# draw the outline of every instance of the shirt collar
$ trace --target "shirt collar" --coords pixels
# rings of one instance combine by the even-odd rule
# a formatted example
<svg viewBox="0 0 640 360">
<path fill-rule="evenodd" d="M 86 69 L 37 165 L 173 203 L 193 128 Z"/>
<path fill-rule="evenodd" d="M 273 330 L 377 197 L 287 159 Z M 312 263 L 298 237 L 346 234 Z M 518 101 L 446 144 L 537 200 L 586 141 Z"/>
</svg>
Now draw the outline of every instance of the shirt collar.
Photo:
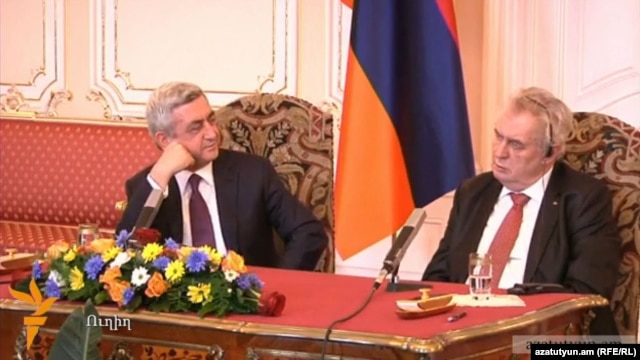
<svg viewBox="0 0 640 360">
<path fill-rule="evenodd" d="M 192 174 L 197 174 L 202 177 L 203 181 L 207 183 L 210 186 L 214 186 L 214 181 L 212 167 L 212 162 L 209 162 L 208 164 L 201 168 L 193 172 L 187 170 L 183 170 L 175 174 L 176 180 L 180 189 L 180 194 L 186 194 L 188 181 Z"/>
<path fill-rule="evenodd" d="M 527 188 L 520 192 L 528 196 L 530 199 L 541 203 L 552 172 L 554 167 L 551 167 L 547 172 L 534 183 Z M 503 186 L 499 196 L 499 200 L 506 196 L 515 191 L 513 191 L 504 186 Z"/>
</svg>

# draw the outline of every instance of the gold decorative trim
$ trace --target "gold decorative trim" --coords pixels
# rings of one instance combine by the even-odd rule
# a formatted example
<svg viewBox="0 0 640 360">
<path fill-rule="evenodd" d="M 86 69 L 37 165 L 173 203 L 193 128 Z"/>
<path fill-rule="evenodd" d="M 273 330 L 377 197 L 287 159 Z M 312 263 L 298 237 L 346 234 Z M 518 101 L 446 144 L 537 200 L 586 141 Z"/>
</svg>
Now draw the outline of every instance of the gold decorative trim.
<svg viewBox="0 0 640 360">
<path fill-rule="evenodd" d="M 341 0 L 339 5 L 338 20 L 338 68 L 337 77 L 336 82 L 337 80 L 337 86 L 338 90 L 344 94 L 344 89 L 342 85 L 342 79 L 343 69 L 342 65 L 343 51 L 342 41 L 343 31 L 342 21 L 343 17 L 343 7 L 347 6 L 344 5 Z"/>
<path fill-rule="evenodd" d="M 14 83 L 8 90 L 6 94 L 0 95 L 0 110 L 4 112 L 13 113 L 18 113 L 23 107 L 27 106 L 24 95 L 22 93 L 16 86 Z"/>
<path fill-rule="evenodd" d="M 134 358 L 127 344 L 123 342 L 119 342 L 117 343 L 116 343 L 111 354 L 110 355 L 107 360 L 134 360 Z"/>
<path fill-rule="evenodd" d="M 608 306 L 608 300 L 597 295 L 583 295 L 582 297 L 570 300 L 513 318 L 453 331 L 436 335 L 430 338 L 418 338 L 372 333 L 338 330 L 332 331 L 331 342 L 346 342 L 389 347 L 406 350 L 417 353 L 432 353 L 442 351 L 445 347 L 476 337 L 483 336 L 489 333 L 496 333 L 507 332 L 533 325 L 539 321 L 580 309 L 604 306 Z M 127 314 L 132 320 L 138 320 L 153 323 L 170 323 L 185 326 L 215 329 L 219 330 L 257 335 L 284 337 L 302 337 L 319 340 L 324 340 L 325 330 L 318 328 L 309 328 L 242 322 L 223 319 L 208 318 L 204 321 L 194 316 L 189 316 L 182 313 L 163 313 L 161 317 L 152 312 L 142 311 L 137 313 Z M 31 311 L 36 310 L 34 306 L 14 300 L 4 299 L 0 301 L 0 309 L 24 311 Z M 70 314 L 79 304 L 54 304 L 49 313 Z M 110 307 L 99 307 L 98 309 L 103 316 L 122 314 L 118 309 Z"/>
<path fill-rule="evenodd" d="M 329 112 L 332 116 L 334 121 L 335 127 L 338 131 L 340 130 L 342 110 L 342 104 L 334 100 L 326 100 L 319 104 L 319 108 L 324 112 Z"/>
<path fill-rule="evenodd" d="M 2 117 L 8 117 L 33 118 L 38 117 L 41 115 L 35 111 L 26 111 L 21 109 L 26 108 L 30 108 L 29 107 L 22 92 L 13 85 L 9 89 L 6 94 L 0 95 L 0 109 Z M 46 106 L 44 114 L 49 117 L 56 117 L 58 113 L 56 109 L 60 102 L 65 100 L 70 101 L 72 98 L 72 94 L 69 90 L 63 89 L 61 90 L 51 91 L 49 99 Z"/>
<path fill-rule="evenodd" d="M 147 127 L 144 119 L 134 118 L 125 118 L 117 117 L 109 119 L 85 118 L 80 117 L 70 118 L 66 118 L 43 116 L 38 116 L 34 113 L 22 113 L 27 114 L 30 116 L 13 113 L 0 113 L 0 121 L 7 120 L 18 120 L 31 121 L 47 123 L 72 124 L 107 126 L 115 126 L 145 128 Z"/>
<path fill-rule="evenodd" d="M 15 342 L 14 347 L 14 354 L 13 358 L 21 360 L 32 360 L 28 353 L 27 349 L 27 345 L 26 326 L 23 326 Z"/>
<path fill-rule="evenodd" d="M 271 72 L 261 80 L 260 74 L 258 77 L 259 86 L 256 92 L 259 93 L 263 93 L 264 86 L 269 82 L 274 82 L 276 70 L 276 46 L 277 22 L 275 8 L 276 10 L 276 0 L 272 0 L 272 6 L 273 10 L 272 15 L 272 57 Z M 288 66 L 288 43 L 289 33 L 287 25 L 288 25 L 289 13 L 289 2 L 285 0 L 285 26 L 284 49 L 284 83 L 280 89 L 270 91 L 273 93 L 279 93 L 288 87 L 288 76 L 287 72 Z"/>
<path fill-rule="evenodd" d="M 64 89 L 60 90 L 52 91 L 51 90 L 49 102 L 48 100 L 46 115 L 50 117 L 57 117 L 57 107 L 61 102 L 65 101 L 70 101 L 73 99 L 73 95 L 71 91 Z"/>
<path fill-rule="evenodd" d="M 167 347 L 170 348 L 178 348 L 192 350 L 202 352 L 206 352 L 210 360 L 224 359 L 224 350 L 220 346 L 215 344 L 209 345 L 202 345 L 185 342 L 179 342 L 159 340 L 148 339 L 136 337 L 129 337 L 105 334 L 103 334 L 101 338 L 103 340 L 107 340 L 116 343 L 116 345 L 112 353 L 112 357 L 117 351 L 122 354 L 129 354 L 129 344 L 136 344 Z M 58 335 L 59 329 L 40 328 L 40 332 L 45 334 Z M 100 313 L 108 313 L 103 310 L 105 309 L 100 309 Z M 53 312 L 56 313 L 62 313 L 66 314 L 66 312 Z M 131 316 L 132 320 L 135 317 Z"/>
<path fill-rule="evenodd" d="M 128 90 L 140 90 L 135 88 L 131 80 L 129 72 L 122 71 L 121 69 L 117 67 L 117 50 L 115 55 L 116 59 L 116 63 L 115 78 L 121 78 L 125 83 L 125 88 Z M 103 75 L 103 80 L 107 80 L 104 77 L 104 72 Z"/>
<path fill-rule="evenodd" d="M 102 93 L 102 92 L 95 90 L 90 90 L 88 94 L 86 95 L 86 99 L 91 101 L 95 101 L 101 104 L 103 108 L 103 115 L 105 119 L 112 119 L 112 114 L 111 109 L 106 99 Z"/>
<path fill-rule="evenodd" d="M 316 360 L 321 358 L 321 354 L 305 352 L 284 350 L 271 349 L 255 348 L 249 347 L 247 350 L 246 360 L 260 360 L 262 356 L 274 357 L 276 359 L 290 359 L 290 358 L 303 360 L 310 359 Z M 364 358 L 346 357 L 334 355 L 325 355 L 323 359 L 332 360 L 368 360 Z"/>
<path fill-rule="evenodd" d="M 590 333 L 590 326 L 592 321 L 596 316 L 595 314 L 591 309 L 583 314 L 582 319 L 581 329 L 583 335 L 589 335 Z"/>
<path fill-rule="evenodd" d="M 339 0 L 332 0 L 328 2 L 327 23 L 331 31 L 328 51 L 330 56 L 327 81 L 327 97 L 332 99 L 337 102 L 342 103 L 343 101 L 345 89 L 343 83 L 345 79 L 346 72 L 346 68 L 343 63 L 347 64 L 348 51 L 349 35 L 346 31 L 344 23 L 352 21 L 347 13 L 348 7 Z M 346 40 L 347 52 L 345 53 L 343 45 Z"/>
</svg>

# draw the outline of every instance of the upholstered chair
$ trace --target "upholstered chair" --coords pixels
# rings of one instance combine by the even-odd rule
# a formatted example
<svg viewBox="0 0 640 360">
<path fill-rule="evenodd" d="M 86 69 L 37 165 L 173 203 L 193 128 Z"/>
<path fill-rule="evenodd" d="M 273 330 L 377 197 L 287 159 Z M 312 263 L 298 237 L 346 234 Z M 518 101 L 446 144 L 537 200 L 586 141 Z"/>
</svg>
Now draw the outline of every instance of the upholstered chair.
<svg viewBox="0 0 640 360">
<path fill-rule="evenodd" d="M 326 112 L 304 100 L 295 97 L 277 94 L 256 94 L 240 98 L 221 108 L 216 111 L 216 118 L 223 135 L 223 148 L 255 154 L 269 159 L 286 186 L 296 198 L 309 208 L 318 219 L 322 222 L 329 237 L 329 245 L 315 270 L 326 272 L 334 272 L 333 209 L 333 141 L 332 130 L 333 118 L 331 114 Z M 282 251 L 283 241 L 277 236 L 278 247 Z"/>
<path fill-rule="evenodd" d="M 640 130 L 615 118 L 600 113 L 574 112 L 575 130 L 568 140 L 565 162 L 578 171 L 589 174 L 605 182 L 611 191 L 613 202 L 613 210 L 623 245 L 623 252 L 618 281 L 611 304 L 621 335 L 638 336 L 640 296 L 640 136 Z"/>
</svg>

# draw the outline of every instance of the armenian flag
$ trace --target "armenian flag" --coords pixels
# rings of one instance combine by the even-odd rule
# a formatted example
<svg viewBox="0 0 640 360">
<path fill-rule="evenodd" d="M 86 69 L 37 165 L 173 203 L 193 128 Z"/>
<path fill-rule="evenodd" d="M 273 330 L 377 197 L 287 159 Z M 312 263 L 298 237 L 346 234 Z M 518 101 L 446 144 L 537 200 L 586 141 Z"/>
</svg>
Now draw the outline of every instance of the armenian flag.
<svg viewBox="0 0 640 360">
<path fill-rule="evenodd" d="M 353 9 L 344 101 L 337 162 L 335 194 L 335 233 L 337 250 L 343 259 L 347 259 L 397 231 L 415 208 L 423 207 L 455 188 L 465 179 L 474 175 L 473 156 L 455 18 L 452 0 L 342 0 Z"/>
</svg>

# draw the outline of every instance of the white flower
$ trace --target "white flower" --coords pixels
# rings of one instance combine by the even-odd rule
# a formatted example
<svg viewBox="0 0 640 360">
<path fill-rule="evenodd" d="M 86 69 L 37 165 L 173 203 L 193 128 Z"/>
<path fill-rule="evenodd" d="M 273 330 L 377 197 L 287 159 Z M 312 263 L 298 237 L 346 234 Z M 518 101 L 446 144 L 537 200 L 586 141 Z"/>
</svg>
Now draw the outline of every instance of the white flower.
<svg viewBox="0 0 640 360">
<path fill-rule="evenodd" d="M 226 270 L 224 271 L 225 279 L 229 282 L 233 282 L 237 277 L 238 279 L 239 273 L 233 270 Z"/>
<path fill-rule="evenodd" d="M 62 287 L 66 285 L 66 283 L 62 276 L 59 272 L 55 270 L 51 270 L 48 279 L 53 281 L 58 287 Z"/>
<path fill-rule="evenodd" d="M 142 267 L 138 267 L 132 271 L 131 282 L 134 286 L 141 286 L 145 284 L 146 284 L 150 277 L 146 268 Z"/>
<path fill-rule="evenodd" d="M 125 264 L 132 259 L 128 252 L 120 252 L 116 257 L 110 264 L 110 268 L 119 267 L 120 267 Z"/>
</svg>

